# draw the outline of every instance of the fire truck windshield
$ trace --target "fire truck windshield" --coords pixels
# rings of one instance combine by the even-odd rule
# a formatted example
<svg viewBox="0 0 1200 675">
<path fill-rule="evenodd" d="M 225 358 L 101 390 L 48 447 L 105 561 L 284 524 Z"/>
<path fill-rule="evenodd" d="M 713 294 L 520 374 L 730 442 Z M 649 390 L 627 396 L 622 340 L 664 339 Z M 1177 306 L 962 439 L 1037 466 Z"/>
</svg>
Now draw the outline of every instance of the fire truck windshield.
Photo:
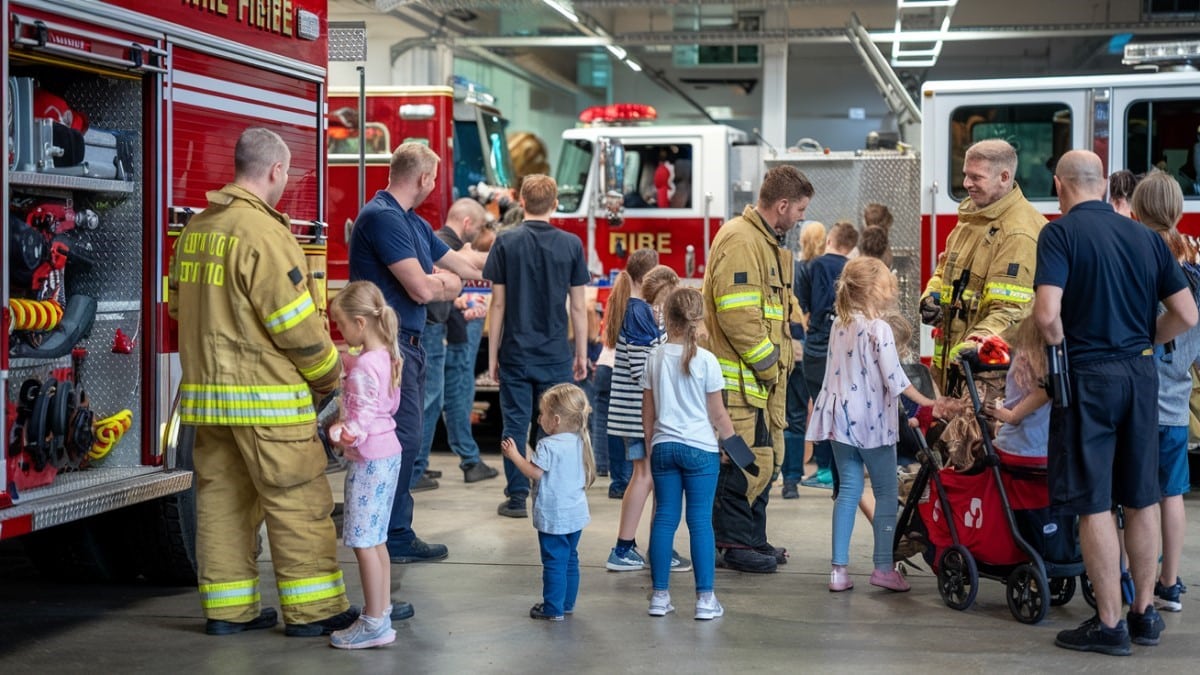
<svg viewBox="0 0 1200 675">
<path fill-rule="evenodd" d="M 580 207 L 592 162 L 593 146 L 592 141 L 581 139 L 569 139 L 564 142 L 563 150 L 558 165 L 556 179 L 558 186 L 558 212 L 575 213 Z"/>
<path fill-rule="evenodd" d="M 454 182 L 456 197 L 468 196 L 470 188 L 482 182 L 492 186 L 513 187 L 514 174 L 506 140 L 507 120 L 498 115 L 483 111 L 479 111 L 470 119 L 456 119 L 454 126 Z"/>
</svg>

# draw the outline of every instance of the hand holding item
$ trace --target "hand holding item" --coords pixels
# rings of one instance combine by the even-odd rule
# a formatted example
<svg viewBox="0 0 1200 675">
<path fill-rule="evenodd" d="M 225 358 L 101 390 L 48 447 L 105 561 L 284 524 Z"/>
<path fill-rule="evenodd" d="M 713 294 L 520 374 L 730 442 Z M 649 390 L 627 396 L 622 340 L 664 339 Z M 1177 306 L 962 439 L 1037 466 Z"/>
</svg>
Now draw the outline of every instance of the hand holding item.
<svg viewBox="0 0 1200 675">
<path fill-rule="evenodd" d="M 739 435 L 735 434 L 725 439 L 721 439 L 719 444 L 731 461 L 751 475 L 757 476 L 759 471 L 758 467 L 755 463 L 756 458 L 753 452 L 743 439 Z"/>
<path fill-rule="evenodd" d="M 352 447 L 358 442 L 358 438 L 353 434 L 349 432 L 343 423 L 337 422 L 331 426 L 328 433 L 330 441 L 336 445 L 344 447 Z"/>
<path fill-rule="evenodd" d="M 940 294 L 933 293 L 921 299 L 919 309 L 922 323 L 929 325 L 935 325 L 939 323 L 941 319 L 942 309 L 940 305 Z"/>
<path fill-rule="evenodd" d="M 963 403 L 956 399 L 944 396 L 937 399 L 933 407 L 933 413 L 935 417 L 944 419 L 957 416 L 961 414 L 963 410 Z"/>
</svg>

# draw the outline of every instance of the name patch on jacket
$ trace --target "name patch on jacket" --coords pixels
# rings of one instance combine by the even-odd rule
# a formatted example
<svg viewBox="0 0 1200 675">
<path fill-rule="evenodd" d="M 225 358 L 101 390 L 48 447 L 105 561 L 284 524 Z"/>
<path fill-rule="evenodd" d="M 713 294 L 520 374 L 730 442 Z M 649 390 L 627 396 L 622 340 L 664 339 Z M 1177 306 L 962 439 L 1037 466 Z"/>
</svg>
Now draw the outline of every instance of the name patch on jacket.
<svg viewBox="0 0 1200 675">
<path fill-rule="evenodd" d="M 291 282 L 295 285 L 299 285 L 303 281 L 304 277 L 302 273 L 298 267 L 293 267 L 288 273 L 288 277 Z"/>
<path fill-rule="evenodd" d="M 1015 262 L 1009 264 L 1007 268 L 1007 276 L 1015 277 L 1018 276 L 1020 268 L 1020 264 Z"/>
<path fill-rule="evenodd" d="M 733 284 L 744 284 L 748 283 L 748 272 L 735 272 L 733 278 Z"/>
</svg>

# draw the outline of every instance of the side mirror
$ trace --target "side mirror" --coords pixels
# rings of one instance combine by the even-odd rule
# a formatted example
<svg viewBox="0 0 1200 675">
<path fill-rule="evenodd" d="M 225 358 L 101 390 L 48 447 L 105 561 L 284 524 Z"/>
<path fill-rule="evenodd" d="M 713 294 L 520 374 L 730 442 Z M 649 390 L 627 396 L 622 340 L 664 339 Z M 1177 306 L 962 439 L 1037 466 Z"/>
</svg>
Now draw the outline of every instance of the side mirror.
<svg viewBox="0 0 1200 675">
<path fill-rule="evenodd" d="M 624 221 L 623 211 L 624 193 L 624 147 L 618 139 L 608 138 L 599 138 L 597 145 L 597 153 L 599 166 L 597 195 L 598 193 L 597 215 L 603 217 L 610 227 L 620 227 Z"/>
</svg>

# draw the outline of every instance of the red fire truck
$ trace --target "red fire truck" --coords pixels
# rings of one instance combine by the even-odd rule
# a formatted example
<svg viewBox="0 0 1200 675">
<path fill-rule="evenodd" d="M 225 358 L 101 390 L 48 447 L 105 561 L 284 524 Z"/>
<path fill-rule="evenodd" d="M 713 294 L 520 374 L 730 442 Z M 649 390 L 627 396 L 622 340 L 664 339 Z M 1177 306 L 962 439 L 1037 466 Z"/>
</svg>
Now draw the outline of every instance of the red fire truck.
<svg viewBox="0 0 1200 675">
<path fill-rule="evenodd" d="M 491 96 L 462 81 L 453 86 L 366 87 L 363 92 L 367 114 L 360 122 L 358 88 L 331 87 L 329 98 L 329 193 L 326 213 L 329 226 L 329 278 L 331 287 L 340 288 L 348 278 L 347 247 L 351 226 L 362 204 L 387 185 L 390 152 L 401 143 L 414 140 L 428 144 L 442 159 L 435 191 L 416 209 L 435 229 L 441 227 L 452 202 L 459 197 L 474 197 L 485 203 L 498 203 L 499 198 L 515 187 L 515 177 L 506 139 L 507 121 L 495 106 Z"/>
<path fill-rule="evenodd" d="M 173 408 L 179 373 L 173 325 L 166 315 L 165 274 L 177 232 L 190 214 L 206 207 L 205 193 L 231 180 L 235 140 L 244 128 L 261 125 L 280 133 L 292 150 L 291 182 L 278 208 L 289 214 L 314 267 L 309 276 L 321 297 L 324 238 L 318 219 L 325 196 L 324 113 L 327 48 L 325 0 L 146 2 L 142 0 L 0 0 L 0 12 L 9 19 L 3 35 L 7 162 L 0 177 L 9 205 L 3 216 L 2 330 L 0 334 L 0 383 L 5 394 L 5 431 L 0 441 L 0 539 L 19 537 L 42 572 L 106 579 L 141 576 L 164 582 L 194 583 L 192 472 L 189 444 L 183 441 Z"/>
</svg>

